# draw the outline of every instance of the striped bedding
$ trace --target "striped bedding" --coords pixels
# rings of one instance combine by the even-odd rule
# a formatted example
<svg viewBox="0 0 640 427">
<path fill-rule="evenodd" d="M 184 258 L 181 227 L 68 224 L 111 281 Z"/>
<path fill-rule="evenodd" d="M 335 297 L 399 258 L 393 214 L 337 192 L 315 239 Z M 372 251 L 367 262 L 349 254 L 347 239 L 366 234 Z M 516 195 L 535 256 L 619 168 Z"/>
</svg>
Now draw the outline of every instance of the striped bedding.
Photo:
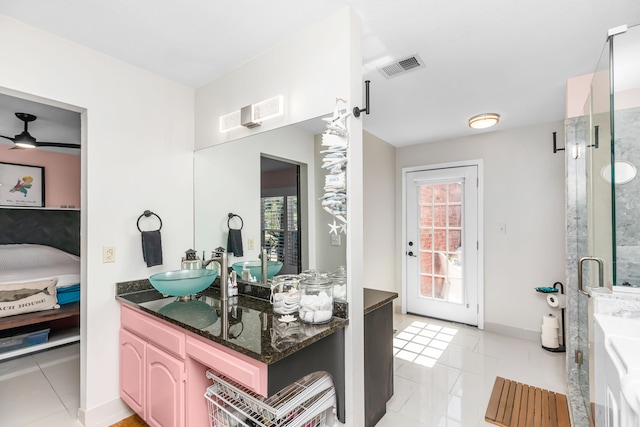
<svg viewBox="0 0 640 427">
<path fill-rule="evenodd" d="M 0 287 L 4 284 L 29 283 L 53 278 L 57 278 L 56 288 L 58 297 L 58 303 L 63 304 L 78 301 L 80 288 L 80 257 L 65 252 L 48 246 L 29 244 L 10 244 L 8 245 L 0 245 Z"/>
</svg>

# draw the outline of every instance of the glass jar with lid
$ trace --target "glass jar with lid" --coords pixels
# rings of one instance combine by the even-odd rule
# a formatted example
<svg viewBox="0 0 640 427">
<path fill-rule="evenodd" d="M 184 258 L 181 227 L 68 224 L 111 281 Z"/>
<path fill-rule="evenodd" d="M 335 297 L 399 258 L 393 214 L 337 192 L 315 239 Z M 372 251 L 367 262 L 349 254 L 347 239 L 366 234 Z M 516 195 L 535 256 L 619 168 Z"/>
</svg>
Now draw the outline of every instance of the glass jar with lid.
<svg viewBox="0 0 640 427">
<path fill-rule="evenodd" d="M 273 305 L 273 312 L 280 315 L 296 314 L 299 309 L 299 304 L 301 297 L 301 293 L 299 287 L 300 281 L 300 277 L 296 275 L 280 275 L 273 278 L 271 285 L 271 296 L 270 300 Z"/>
<path fill-rule="evenodd" d="M 328 277 L 332 280 L 333 284 L 334 299 L 344 301 L 346 300 L 347 274 L 345 266 L 339 266 L 338 269 L 331 273 Z"/>
<path fill-rule="evenodd" d="M 318 324 L 327 323 L 332 320 L 333 312 L 333 284 L 326 274 L 316 271 L 312 271 L 303 273 L 300 285 L 301 295 L 299 311 L 299 317 L 301 321 L 311 324 Z"/>
</svg>

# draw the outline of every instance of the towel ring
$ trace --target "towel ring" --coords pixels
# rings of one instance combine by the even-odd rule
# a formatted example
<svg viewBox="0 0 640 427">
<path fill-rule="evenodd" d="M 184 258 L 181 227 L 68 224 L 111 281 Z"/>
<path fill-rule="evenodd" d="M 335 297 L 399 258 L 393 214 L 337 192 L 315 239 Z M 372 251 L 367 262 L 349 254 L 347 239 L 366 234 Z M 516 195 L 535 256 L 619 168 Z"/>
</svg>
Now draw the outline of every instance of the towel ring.
<svg viewBox="0 0 640 427">
<path fill-rule="evenodd" d="M 137 221 L 137 227 L 138 229 L 142 234 L 142 230 L 140 228 L 139 224 L 140 220 L 144 217 L 149 217 L 153 215 L 153 216 L 157 217 L 160 223 L 160 226 L 157 231 L 160 231 L 162 227 L 162 221 L 160 217 L 158 215 L 151 211 L 147 210 L 145 210 L 143 214 L 139 216 L 138 220 Z"/>
<path fill-rule="evenodd" d="M 243 219 L 239 215 L 231 213 L 228 214 L 228 219 L 227 224 L 230 231 L 231 229 L 230 222 L 233 217 L 237 217 L 239 218 L 241 222 L 241 226 L 239 230 L 242 230 L 243 228 Z"/>
</svg>

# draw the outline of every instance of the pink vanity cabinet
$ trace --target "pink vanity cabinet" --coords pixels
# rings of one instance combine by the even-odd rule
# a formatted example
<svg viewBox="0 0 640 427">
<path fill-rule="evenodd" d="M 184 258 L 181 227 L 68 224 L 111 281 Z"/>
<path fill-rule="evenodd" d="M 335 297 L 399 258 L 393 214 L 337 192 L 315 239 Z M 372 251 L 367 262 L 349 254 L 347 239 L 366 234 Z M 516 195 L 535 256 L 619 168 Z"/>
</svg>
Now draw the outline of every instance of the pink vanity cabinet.
<svg viewBox="0 0 640 427">
<path fill-rule="evenodd" d="M 191 427 L 208 426 L 206 401 L 203 396 L 207 386 L 211 385 L 211 381 L 206 379 L 205 372 L 210 367 L 214 367 L 245 386 L 263 395 L 267 395 L 267 365 L 223 347 L 176 326 L 127 305 L 121 305 L 120 356 L 120 396 L 132 409 L 152 427 Z"/>
<path fill-rule="evenodd" d="M 123 306 L 121 312 L 120 351 L 120 372 L 121 398 L 152 427 L 172 426 L 185 427 L 185 362 L 185 333 L 177 330 L 129 307 Z"/>
<path fill-rule="evenodd" d="M 198 313 L 188 318 L 181 312 L 167 311 L 176 299 L 163 297 L 145 281 L 120 283 L 115 297 L 121 304 L 120 357 L 120 397 L 151 426 L 174 427 L 209 427 L 208 406 L 204 394 L 212 382 L 206 375 L 207 370 L 213 369 L 261 396 L 272 396 L 306 375 L 316 372 L 326 372 L 332 377 L 335 389 L 337 418 L 344 423 L 346 418 L 344 400 L 345 392 L 344 333 L 349 320 L 335 316 L 329 323 L 321 325 L 300 324 L 298 333 L 288 336 L 289 341 L 275 341 L 274 321 L 271 303 L 262 299 L 241 295 L 228 312 L 226 331 L 228 336 L 221 332 L 223 317 L 219 317 L 210 327 L 198 327 L 201 314 L 207 318 L 220 304 L 217 289 L 207 291 L 191 306 L 186 306 L 189 314 Z"/>
</svg>

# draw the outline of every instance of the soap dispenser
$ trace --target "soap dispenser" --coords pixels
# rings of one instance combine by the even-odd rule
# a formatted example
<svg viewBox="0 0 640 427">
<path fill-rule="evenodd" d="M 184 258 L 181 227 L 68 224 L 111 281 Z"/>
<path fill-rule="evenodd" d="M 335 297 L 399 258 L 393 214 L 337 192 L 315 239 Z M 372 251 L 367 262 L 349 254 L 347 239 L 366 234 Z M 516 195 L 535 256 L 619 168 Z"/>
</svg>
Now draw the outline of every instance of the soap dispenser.
<svg viewBox="0 0 640 427">
<path fill-rule="evenodd" d="M 195 250 L 190 249 L 185 252 L 185 257 L 182 258 L 181 267 L 182 270 L 189 270 L 200 269 L 202 268 L 202 264 L 201 260 L 197 256 Z"/>
</svg>

